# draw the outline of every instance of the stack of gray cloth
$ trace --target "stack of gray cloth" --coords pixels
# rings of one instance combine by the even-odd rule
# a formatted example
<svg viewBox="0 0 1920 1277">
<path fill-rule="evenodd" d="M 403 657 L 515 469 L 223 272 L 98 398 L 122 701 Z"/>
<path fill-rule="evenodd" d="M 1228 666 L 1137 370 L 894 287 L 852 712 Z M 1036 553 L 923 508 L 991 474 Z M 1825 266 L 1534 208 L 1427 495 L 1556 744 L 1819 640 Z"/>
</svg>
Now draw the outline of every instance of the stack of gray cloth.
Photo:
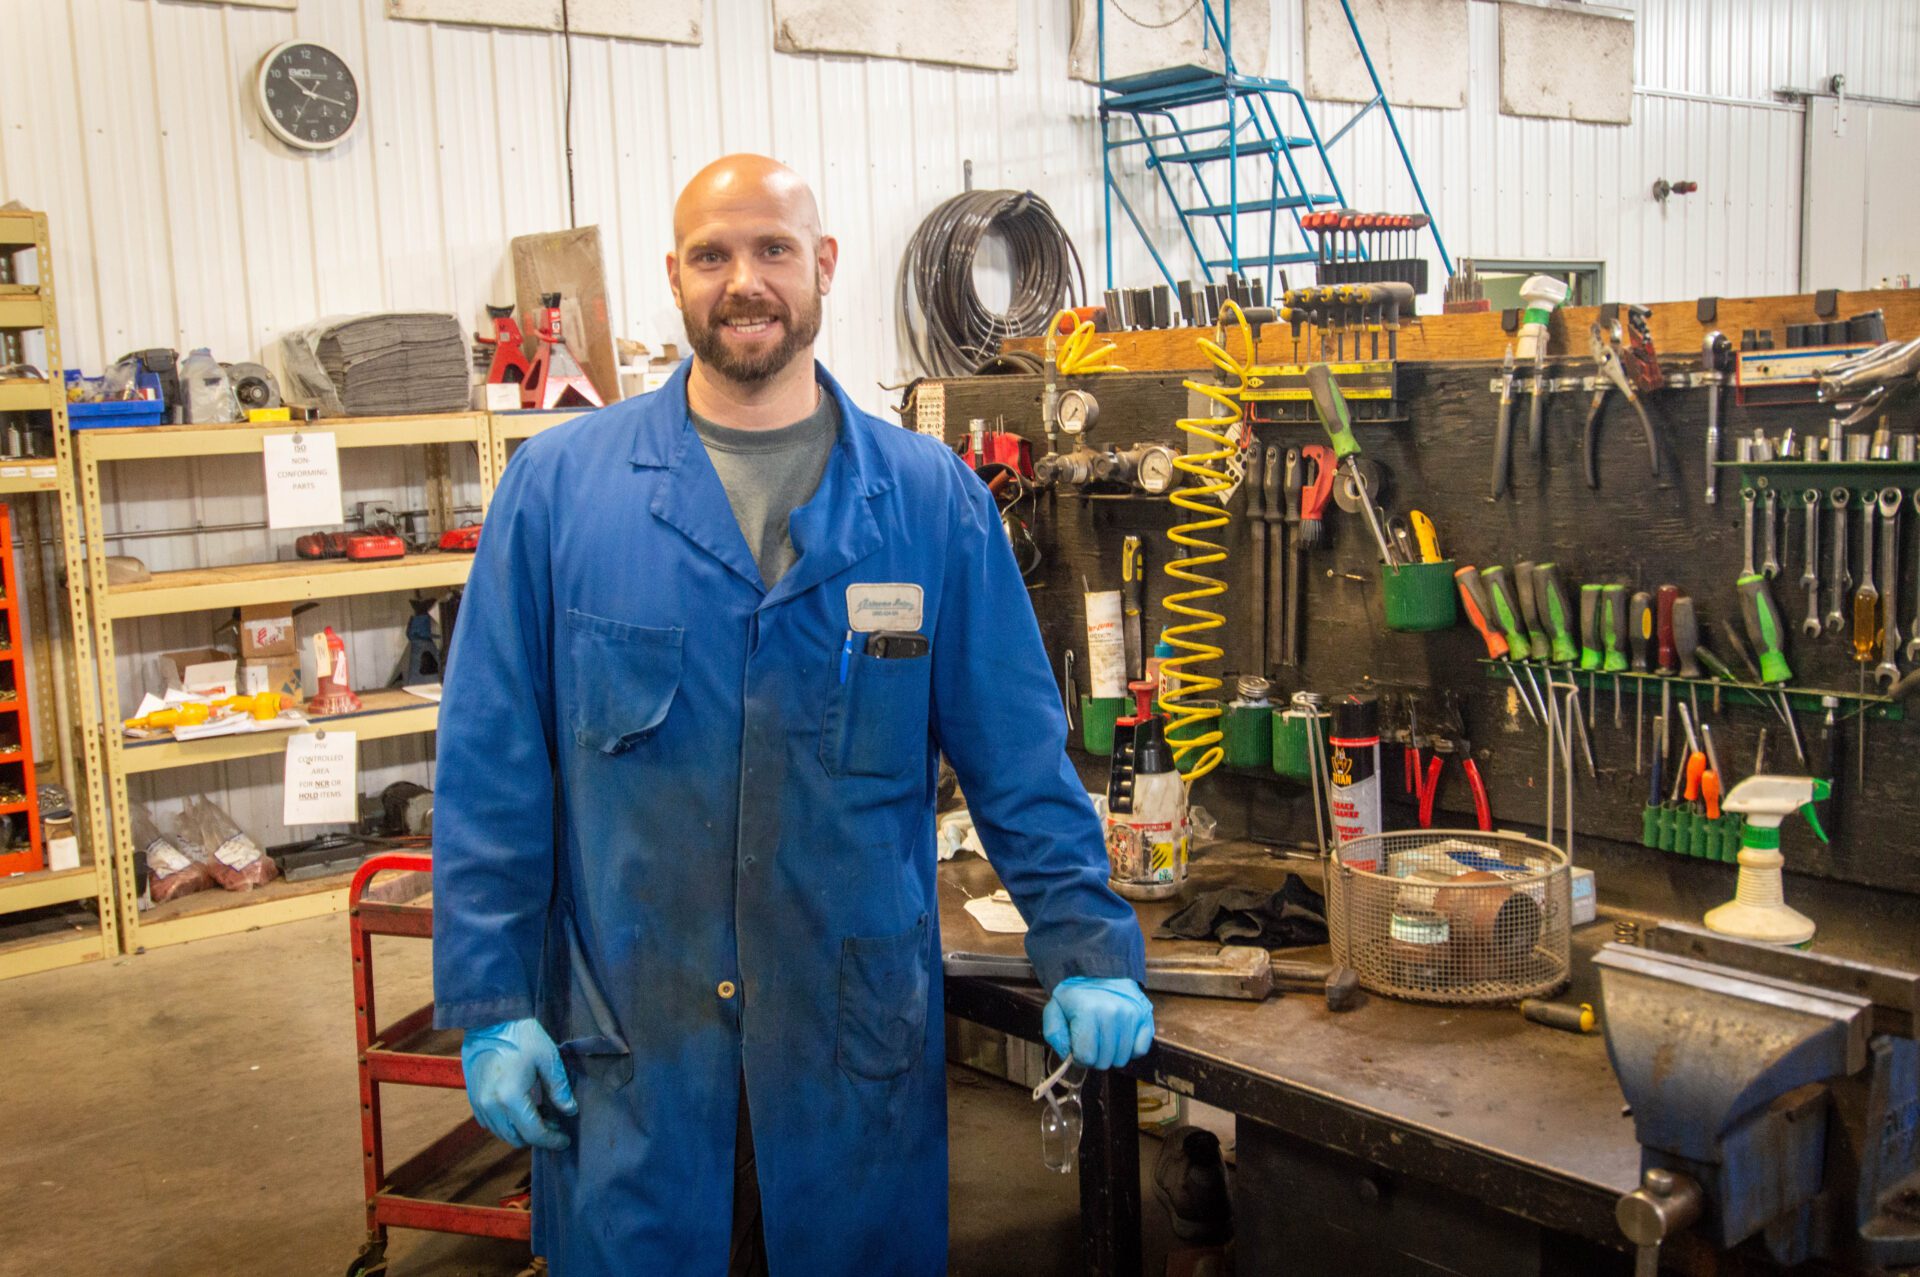
<svg viewBox="0 0 1920 1277">
<path fill-rule="evenodd" d="M 366 417 L 463 411 L 470 403 L 470 369 L 466 340 L 458 319 L 450 314 L 423 312 L 391 312 L 327 319 L 281 338 L 289 401 L 316 407 L 322 416 Z"/>
</svg>

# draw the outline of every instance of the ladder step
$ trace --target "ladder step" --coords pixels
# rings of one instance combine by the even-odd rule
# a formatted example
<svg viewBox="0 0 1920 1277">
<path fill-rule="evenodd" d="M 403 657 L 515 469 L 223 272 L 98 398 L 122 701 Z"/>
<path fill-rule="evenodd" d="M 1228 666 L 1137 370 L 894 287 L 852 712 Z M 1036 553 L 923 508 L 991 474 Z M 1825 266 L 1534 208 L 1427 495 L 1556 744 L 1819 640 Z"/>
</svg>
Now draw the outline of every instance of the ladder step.
<svg viewBox="0 0 1920 1277">
<path fill-rule="evenodd" d="M 1104 82 L 1101 87 L 1107 92 L 1099 105 L 1106 111 L 1159 111 L 1226 101 L 1230 91 L 1235 98 L 1259 96 L 1270 92 L 1293 93 L 1292 86 L 1284 81 L 1241 75 L 1227 76 L 1200 68 L 1180 67 L 1159 74 L 1160 78 L 1150 81 L 1145 77 L 1132 77 Z M 1180 74 L 1195 71 L 1199 74 Z"/>
<path fill-rule="evenodd" d="M 1308 263 L 1319 260 L 1319 256 L 1311 251 L 1271 256 L 1242 256 L 1238 261 L 1239 268 L 1259 267 Z M 1207 264 L 1213 267 L 1230 267 L 1234 265 L 1232 259 L 1210 259 Z"/>
<path fill-rule="evenodd" d="M 1157 153 L 1148 157 L 1147 166 L 1152 167 L 1168 164 L 1198 164 L 1228 159 L 1231 153 L 1246 158 L 1272 154 L 1281 149 L 1301 149 L 1313 147 L 1312 139 L 1303 137 L 1267 138 L 1243 139 L 1231 152 L 1227 146 L 1223 145 L 1183 152 Z"/>
<path fill-rule="evenodd" d="M 1257 214 L 1265 212 L 1270 208 L 1283 210 L 1321 205 L 1330 205 L 1338 203 L 1338 196 L 1324 195 L 1291 195 L 1282 197 L 1270 203 L 1253 199 L 1243 202 L 1236 210 L 1242 214 Z M 1195 217 L 1221 217 L 1235 215 L 1236 209 L 1235 205 L 1216 204 L 1181 209 L 1185 215 Z"/>
</svg>

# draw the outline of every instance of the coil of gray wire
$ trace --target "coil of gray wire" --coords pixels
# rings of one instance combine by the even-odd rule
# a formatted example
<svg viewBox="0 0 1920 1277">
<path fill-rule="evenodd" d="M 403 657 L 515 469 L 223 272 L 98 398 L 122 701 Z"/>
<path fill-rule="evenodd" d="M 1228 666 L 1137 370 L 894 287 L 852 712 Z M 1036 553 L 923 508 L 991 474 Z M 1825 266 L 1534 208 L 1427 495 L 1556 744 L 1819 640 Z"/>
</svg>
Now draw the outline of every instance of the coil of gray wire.
<svg viewBox="0 0 1920 1277">
<path fill-rule="evenodd" d="M 933 376 L 963 376 L 996 354 L 1004 337 L 1039 335 L 1061 307 L 1074 305 L 1086 289 L 1079 255 L 1046 201 L 1029 191 L 969 191 L 945 201 L 919 225 L 903 257 L 898 288 L 899 308 L 912 352 L 923 371 Z M 1000 237 L 1010 254 L 1011 295 L 1005 312 L 990 311 L 975 288 L 974 262 L 989 232 Z"/>
</svg>

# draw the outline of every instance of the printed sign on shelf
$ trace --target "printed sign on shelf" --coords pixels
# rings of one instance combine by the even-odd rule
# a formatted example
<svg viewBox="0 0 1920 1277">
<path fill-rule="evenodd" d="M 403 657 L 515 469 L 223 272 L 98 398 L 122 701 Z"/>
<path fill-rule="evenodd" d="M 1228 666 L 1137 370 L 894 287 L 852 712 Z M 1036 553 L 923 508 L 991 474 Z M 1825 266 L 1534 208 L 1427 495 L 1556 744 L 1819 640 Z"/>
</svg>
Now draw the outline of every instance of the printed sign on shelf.
<svg viewBox="0 0 1920 1277">
<path fill-rule="evenodd" d="M 335 435 L 329 432 L 302 431 L 264 436 L 263 446 L 269 529 L 339 525 L 345 521 Z"/>
<path fill-rule="evenodd" d="M 289 826 L 356 822 L 359 817 L 358 805 L 356 732 L 337 730 L 295 734 L 288 739 L 285 764 L 283 823 Z"/>
</svg>

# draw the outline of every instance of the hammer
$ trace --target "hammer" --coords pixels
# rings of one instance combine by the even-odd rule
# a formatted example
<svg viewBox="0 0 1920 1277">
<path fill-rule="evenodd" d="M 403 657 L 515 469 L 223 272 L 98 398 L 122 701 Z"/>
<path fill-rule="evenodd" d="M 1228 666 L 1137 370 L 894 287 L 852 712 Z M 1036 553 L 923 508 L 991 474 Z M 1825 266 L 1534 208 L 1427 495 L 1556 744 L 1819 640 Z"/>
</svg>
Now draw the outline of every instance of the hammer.
<svg viewBox="0 0 1920 1277">
<path fill-rule="evenodd" d="M 1261 1001 L 1278 989 L 1323 992 L 1329 1011 L 1346 1011 L 1357 1003 L 1357 974 L 1349 967 L 1288 960 L 1274 960 L 1266 949 L 1231 944 L 1210 955 L 1156 957 L 1147 960 L 1144 987 L 1151 991 L 1195 996 Z M 1033 966 L 1023 956 L 950 951 L 943 955 L 943 968 L 948 977 L 978 977 L 1002 981 L 1038 982 Z"/>
</svg>

